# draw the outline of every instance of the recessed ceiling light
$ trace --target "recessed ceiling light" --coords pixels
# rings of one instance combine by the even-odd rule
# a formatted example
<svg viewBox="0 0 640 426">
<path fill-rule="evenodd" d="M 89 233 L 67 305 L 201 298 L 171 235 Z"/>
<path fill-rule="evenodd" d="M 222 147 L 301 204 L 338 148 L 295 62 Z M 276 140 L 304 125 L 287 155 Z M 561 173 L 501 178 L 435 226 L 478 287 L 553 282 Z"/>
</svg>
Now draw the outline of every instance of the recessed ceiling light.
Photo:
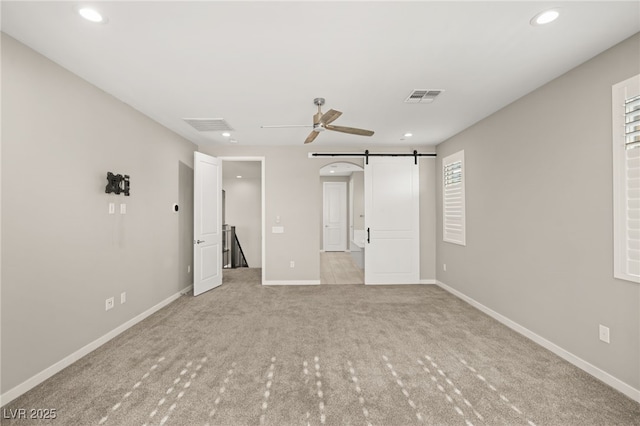
<svg viewBox="0 0 640 426">
<path fill-rule="evenodd" d="M 236 178 L 240 179 L 243 177 L 241 175 L 237 175 Z"/>
<path fill-rule="evenodd" d="M 223 131 L 222 136 L 226 137 L 230 137 L 232 135 L 228 132 L 224 132 Z"/>
<path fill-rule="evenodd" d="M 96 10 L 92 8 L 88 7 L 78 7 L 78 13 L 85 19 L 92 22 L 97 23 L 105 23 L 106 19 Z"/>
<path fill-rule="evenodd" d="M 560 13 L 558 9 L 550 9 L 539 13 L 531 19 L 530 24 L 535 26 L 544 25 L 550 23 L 554 21 L 558 18 Z"/>
<path fill-rule="evenodd" d="M 333 173 L 331 174 L 335 173 L 335 170 L 330 170 L 330 173 Z"/>
<path fill-rule="evenodd" d="M 411 137 L 412 135 L 412 133 L 405 133 L 404 136 L 407 137 Z"/>
</svg>

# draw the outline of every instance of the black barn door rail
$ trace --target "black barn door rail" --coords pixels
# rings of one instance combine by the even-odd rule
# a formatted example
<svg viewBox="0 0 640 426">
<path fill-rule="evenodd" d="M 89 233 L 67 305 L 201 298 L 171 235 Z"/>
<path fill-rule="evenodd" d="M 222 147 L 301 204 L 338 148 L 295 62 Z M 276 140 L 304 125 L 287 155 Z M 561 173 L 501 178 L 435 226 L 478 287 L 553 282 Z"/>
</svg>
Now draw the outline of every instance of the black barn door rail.
<svg viewBox="0 0 640 426">
<path fill-rule="evenodd" d="M 436 153 L 420 153 L 416 150 L 413 151 L 413 153 L 371 153 L 368 149 L 363 153 L 311 153 L 310 156 L 317 157 L 365 157 L 365 164 L 369 164 L 369 157 L 414 157 L 414 163 L 417 164 L 418 162 L 418 157 L 436 157 Z"/>
</svg>

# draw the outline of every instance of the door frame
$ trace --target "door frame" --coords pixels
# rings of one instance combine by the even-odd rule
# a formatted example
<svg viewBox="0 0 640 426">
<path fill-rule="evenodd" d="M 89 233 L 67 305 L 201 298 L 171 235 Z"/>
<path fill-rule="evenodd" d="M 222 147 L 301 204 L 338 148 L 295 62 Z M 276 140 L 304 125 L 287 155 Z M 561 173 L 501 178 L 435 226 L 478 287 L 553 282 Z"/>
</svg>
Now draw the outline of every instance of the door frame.
<svg viewBox="0 0 640 426">
<path fill-rule="evenodd" d="M 266 161 L 264 156 L 217 156 L 222 162 L 222 168 L 224 171 L 224 161 L 255 161 L 261 163 L 261 266 L 262 272 L 261 281 L 261 285 L 264 285 L 266 278 L 266 262 L 265 239 L 266 235 L 265 224 L 265 207 L 266 203 L 265 196 L 266 180 L 265 165 Z"/>
<path fill-rule="evenodd" d="M 323 217 L 322 221 L 323 229 L 323 251 L 327 251 L 326 226 L 327 213 L 326 208 L 327 208 L 326 201 L 327 203 L 326 194 L 327 186 L 334 185 L 342 187 L 344 191 L 344 197 L 342 200 L 342 211 L 340 212 L 342 216 L 342 221 L 344 224 L 344 228 L 342 233 L 342 237 L 344 241 L 344 245 L 343 250 L 335 250 L 339 251 L 349 252 L 348 225 L 348 182 L 336 181 L 325 181 L 323 184 Z"/>
</svg>

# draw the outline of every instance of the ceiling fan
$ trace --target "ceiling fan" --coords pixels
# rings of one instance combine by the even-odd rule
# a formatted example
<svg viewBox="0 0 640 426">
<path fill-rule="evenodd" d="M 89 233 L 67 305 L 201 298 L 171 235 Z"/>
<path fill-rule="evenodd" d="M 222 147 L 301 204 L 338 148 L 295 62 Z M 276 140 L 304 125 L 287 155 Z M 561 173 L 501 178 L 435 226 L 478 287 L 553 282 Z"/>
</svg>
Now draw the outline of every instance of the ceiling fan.
<svg viewBox="0 0 640 426">
<path fill-rule="evenodd" d="M 313 102 L 318 106 L 318 112 L 313 117 L 313 129 L 304 142 L 305 144 L 313 142 L 320 132 L 328 130 L 351 134 L 366 136 L 372 136 L 374 131 L 342 126 L 337 126 L 330 124 L 343 114 L 342 112 L 332 109 L 325 113 L 322 113 L 321 108 L 325 102 L 325 98 L 315 98 Z M 305 125 L 301 126 L 295 125 L 283 125 L 279 126 L 262 126 L 263 128 L 290 127 L 308 127 Z"/>
</svg>

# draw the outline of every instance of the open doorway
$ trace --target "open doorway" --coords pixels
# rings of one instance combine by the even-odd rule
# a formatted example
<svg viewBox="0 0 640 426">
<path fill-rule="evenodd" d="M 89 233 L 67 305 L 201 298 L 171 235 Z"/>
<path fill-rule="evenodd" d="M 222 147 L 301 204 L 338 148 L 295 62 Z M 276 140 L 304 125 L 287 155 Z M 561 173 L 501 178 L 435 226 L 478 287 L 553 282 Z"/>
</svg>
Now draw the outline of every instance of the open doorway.
<svg viewBox="0 0 640 426">
<path fill-rule="evenodd" d="M 364 173 L 363 168 L 355 164 L 343 162 L 337 162 L 325 166 L 320 169 L 321 201 L 322 208 L 320 226 L 320 254 L 321 284 L 364 284 Z"/>
<path fill-rule="evenodd" d="M 264 172 L 264 157 L 219 157 L 222 161 L 222 174 L 223 206 L 222 210 L 223 226 L 223 274 L 230 269 L 244 268 L 261 269 L 262 280 L 264 281 Z"/>
</svg>

